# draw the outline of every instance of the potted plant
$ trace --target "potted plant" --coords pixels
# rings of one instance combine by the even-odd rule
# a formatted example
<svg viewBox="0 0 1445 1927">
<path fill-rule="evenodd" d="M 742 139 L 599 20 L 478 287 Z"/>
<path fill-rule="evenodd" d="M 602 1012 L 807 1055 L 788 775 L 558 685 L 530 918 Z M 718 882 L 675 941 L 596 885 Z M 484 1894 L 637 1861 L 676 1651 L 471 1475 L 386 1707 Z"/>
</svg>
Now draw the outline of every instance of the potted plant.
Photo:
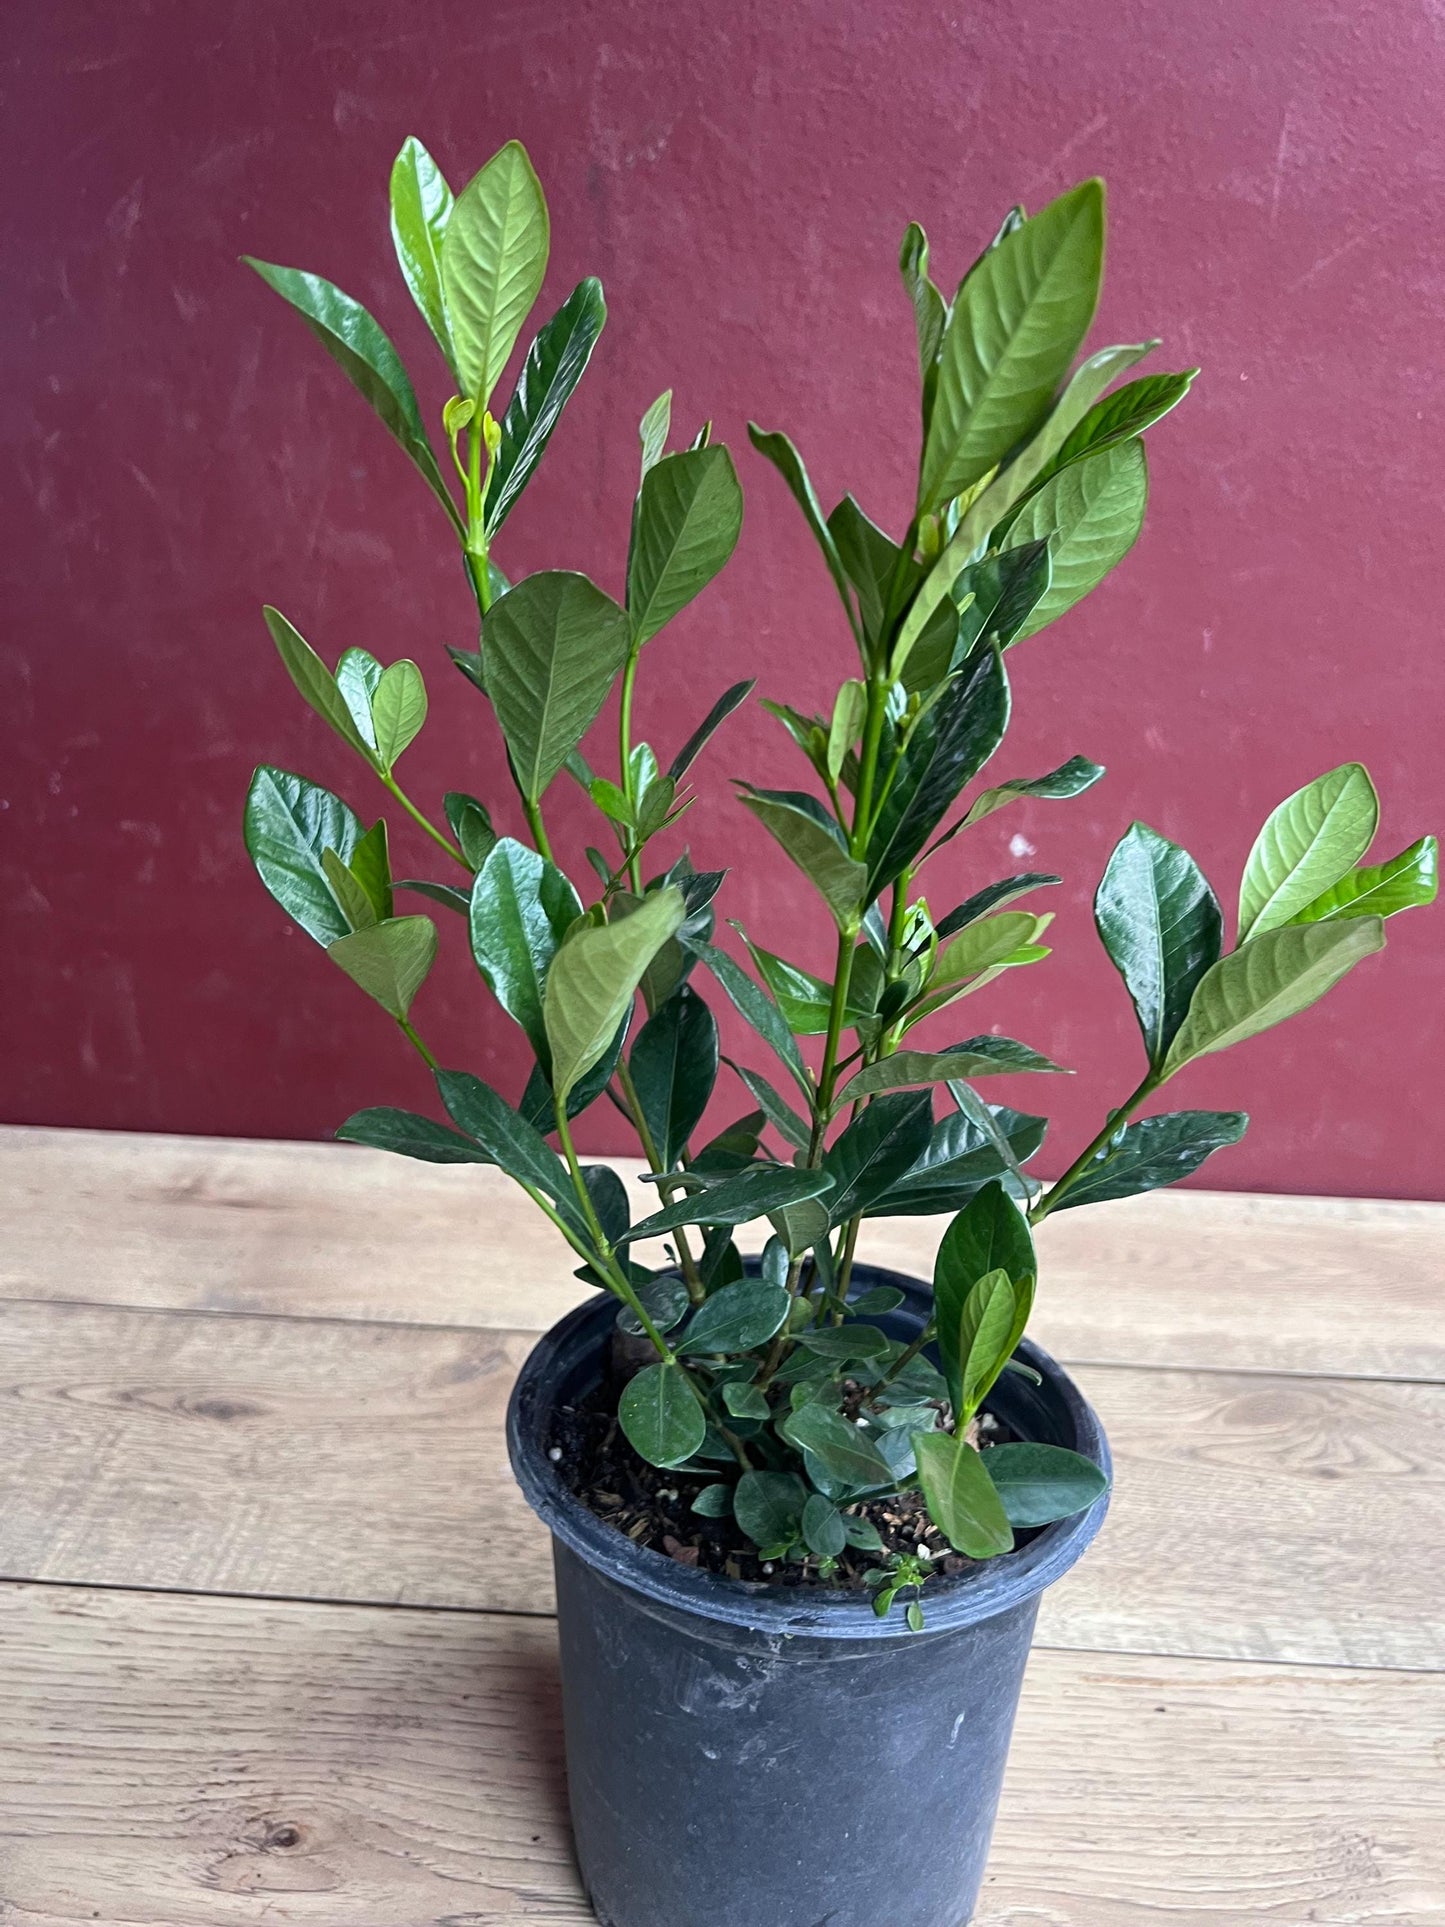
<svg viewBox="0 0 1445 1927">
<path fill-rule="evenodd" d="M 767 701 L 805 774 L 738 793 L 793 863 L 837 942 L 832 976 L 818 977 L 743 934 L 751 969 L 715 940 L 723 874 L 654 848 L 688 807 L 688 768 L 752 683 L 727 689 L 669 757 L 632 738 L 632 696 L 643 651 L 729 560 L 743 511 L 732 459 L 707 429 L 671 454 L 668 394 L 647 410 L 622 599 L 567 570 L 507 582 L 492 551 L 591 355 L 606 313 L 599 283 L 585 279 L 534 336 L 501 416 L 491 403 L 547 267 L 547 207 L 525 152 L 509 142 L 455 199 L 421 144 L 408 140 L 391 177 L 391 220 L 402 272 L 455 380 L 442 425 L 458 484 L 447 483 L 399 358 L 366 310 L 319 277 L 252 263 L 307 320 L 424 476 L 457 536 L 480 617 L 480 647 L 450 653 L 501 726 L 526 835 L 502 832 L 483 799 L 450 791 L 439 823 L 401 789 L 396 768 L 427 715 L 421 670 L 349 647 L 330 670 L 275 609 L 267 624 L 295 686 L 447 858 L 445 877 L 393 880 L 386 829 L 299 775 L 258 769 L 246 805 L 246 844 L 270 893 L 391 1018 L 433 1071 L 446 1122 L 384 1107 L 348 1119 L 339 1136 L 436 1162 L 494 1163 L 523 1186 L 602 1291 L 544 1337 L 517 1383 L 508 1436 L 521 1487 L 554 1534 L 570 1785 L 581 1870 L 599 1918 L 615 1927 L 960 1927 L 976 1898 L 1039 1593 L 1087 1547 L 1106 1507 L 1110 1460 L 1099 1423 L 1065 1373 L 1025 1335 L 1038 1277 L 1033 1231 L 1050 1213 L 1175 1182 L 1244 1133 L 1243 1113 L 1143 1109 L 1191 1063 L 1303 1010 L 1384 941 L 1384 917 L 1436 894 L 1434 839 L 1367 866 L 1379 805 L 1364 768 L 1345 762 L 1276 808 L 1245 861 L 1233 947 L 1215 893 L 1187 852 L 1142 823 L 1124 833 L 1097 888 L 1096 924 L 1138 1013 L 1145 1069 L 1052 1185 L 1028 1174 L 1046 1124 L 980 1094 L 992 1074 L 1058 1070 L 1039 1049 L 973 1025 L 955 1042 L 919 1027 L 1047 952 L 1042 872 L 987 882 L 938 911 L 968 828 L 1021 797 L 1071 798 L 1105 774 L 1080 754 L 1044 776 L 975 783 L 1003 741 L 1011 708 L 1006 654 L 1061 618 L 1121 560 L 1141 530 L 1147 490 L 1143 434 L 1185 398 L 1195 373 L 1132 374 L 1157 342 L 1103 348 L 1074 365 L 1095 309 L 1105 243 L 1103 187 L 1089 180 L 1030 217 L 1014 208 L 948 303 L 930 278 L 924 233 L 908 228 L 900 264 L 914 314 L 922 393 L 919 489 L 896 541 L 848 495 L 826 516 L 787 436 L 749 430 L 802 509 L 835 587 L 856 657 L 826 716 Z M 432 915 L 401 906 L 403 890 L 460 919 L 483 982 L 536 1061 L 511 1101 L 465 1070 L 439 1066 L 411 1017 L 439 940 Z M 658 1206 L 634 1223 L 621 1179 L 578 1154 L 573 1124 L 606 1095 L 633 1123 Z M 948 1215 L 931 1287 L 856 1262 L 862 1220 L 890 1214 Z M 714 1003 L 721 993 L 755 1032 L 761 1064 L 734 1065 L 744 1112 L 704 1141 L 699 1127 L 721 1071 Z M 579 783 L 599 812 L 598 843 L 569 872 L 547 836 L 546 796 L 562 780 Z M 615 688 L 619 737 L 599 774 L 581 746 Z"/>
</svg>

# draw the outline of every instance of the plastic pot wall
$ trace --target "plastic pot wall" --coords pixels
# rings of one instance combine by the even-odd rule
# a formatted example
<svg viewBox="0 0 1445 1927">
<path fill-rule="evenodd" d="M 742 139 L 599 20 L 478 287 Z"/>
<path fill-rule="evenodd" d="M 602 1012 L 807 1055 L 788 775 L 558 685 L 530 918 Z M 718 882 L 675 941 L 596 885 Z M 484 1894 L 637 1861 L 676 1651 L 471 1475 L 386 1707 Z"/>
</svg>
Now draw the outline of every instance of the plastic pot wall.
<svg viewBox="0 0 1445 1927">
<path fill-rule="evenodd" d="M 617 1305 L 605 1296 L 579 1308 L 543 1338 L 519 1376 L 508 1417 L 509 1449 L 522 1492 L 553 1533 L 569 1793 L 579 1868 L 601 1927 L 965 1927 L 981 1882 L 1040 1593 L 1083 1553 L 1105 1516 L 1107 1494 L 1086 1512 L 1043 1530 L 1017 1552 L 925 1589 L 926 1630 L 909 1634 L 899 1609 L 881 1622 L 858 1594 L 743 1584 L 685 1567 L 631 1543 L 568 1492 L 548 1454 L 556 1409 L 579 1401 L 599 1383 Z M 988 1403 L 1020 1436 L 1071 1447 L 1109 1470 L 1108 1446 L 1094 1411 L 1050 1357 L 1025 1340 L 1018 1356 L 1042 1376 L 1041 1386 L 1006 1373 Z M 906 1292 L 906 1304 L 880 1321 L 907 1338 L 931 1312 L 931 1292 L 912 1280 L 860 1265 L 856 1289 L 886 1282 Z"/>
</svg>

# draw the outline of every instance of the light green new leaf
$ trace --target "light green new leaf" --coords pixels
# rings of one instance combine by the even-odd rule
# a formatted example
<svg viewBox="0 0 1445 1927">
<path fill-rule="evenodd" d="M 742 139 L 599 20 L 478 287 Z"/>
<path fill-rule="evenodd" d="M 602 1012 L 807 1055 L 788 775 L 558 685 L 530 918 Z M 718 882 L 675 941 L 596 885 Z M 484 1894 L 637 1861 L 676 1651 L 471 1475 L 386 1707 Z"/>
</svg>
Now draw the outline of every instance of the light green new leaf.
<svg viewBox="0 0 1445 1927">
<path fill-rule="evenodd" d="M 1434 903 L 1438 893 L 1438 842 L 1434 836 L 1426 836 L 1383 864 L 1355 869 L 1289 920 L 1296 924 L 1355 918 L 1370 915 L 1387 917 L 1405 909 Z"/>
<path fill-rule="evenodd" d="M 289 621 L 276 609 L 268 605 L 262 610 L 265 622 L 291 679 L 306 702 L 333 730 L 338 736 L 375 768 L 377 764 L 375 753 L 358 728 L 332 673 Z"/>
<path fill-rule="evenodd" d="M 986 1275 L 972 1289 L 965 1304 L 959 1353 L 962 1371 L 959 1422 L 964 1424 L 973 1417 L 982 1398 L 1000 1375 L 1012 1351 L 1019 1302 L 1005 1271 L 997 1270 Z"/>
<path fill-rule="evenodd" d="M 583 575 L 552 570 L 525 578 L 493 605 L 483 622 L 483 651 L 488 685 L 522 797 L 535 805 L 595 720 L 626 658 L 631 630 L 626 613 Z"/>
<path fill-rule="evenodd" d="M 732 555 L 742 524 L 742 495 L 729 452 L 721 444 L 661 457 L 645 473 L 636 506 L 628 570 L 627 608 L 632 620 L 634 643 L 639 646 L 651 638 L 707 585 Z"/>
<path fill-rule="evenodd" d="M 867 702 L 867 695 L 864 685 L 855 679 L 849 679 L 841 685 L 836 699 L 829 730 L 826 753 L 826 768 L 835 785 L 847 757 L 857 740 L 863 725 Z"/>
<path fill-rule="evenodd" d="M 1003 963 L 1021 948 L 1034 945 L 1052 920 L 1049 914 L 1038 915 L 1021 911 L 1002 911 L 972 922 L 938 950 L 927 985 L 930 994 Z"/>
<path fill-rule="evenodd" d="M 393 165 L 390 180 L 390 212 L 392 237 L 403 278 L 455 377 L 457 370 L 447 322 L 441 275 L 441 244 L 453 205 L 453 194 L 427 148 L 413 135 L 405 141 Z"/>
<path fill-rule="evenodd" d="M 485 501 L 485 524 L 489 538 L 498 531 L 535 470 L 566 403 L 582 377 L 607 316 L 601 282 L 591 277 L 584 279 L 536 335 L 527 352 L 501 426 L 501 439 L 488 479 Z"/>
<path fill-rule="evenodd" d="M 868 875 L 867 866 L 850 855 L 817 801 L 799 793 L 755 790 L 743 785 L 740 798 L 820 892 L 839 928 L 857 930 Z"/>
<path fill-rule="evenodd" d="M 437 928 L 427 916 L 416 915 L 392 919 L 355 931 L 328 944 L 328 955 L 393 1017 L 404 1019 L 434 960 L 437 947 Z"/>
<path fill-rule="evenodd" d="M 914 310 L 919 361 L 924 387 L 924 418 L 926 427 L 936 384 L 936 364 L 948 316 L 947 304 L 929 276 L 929 246 L 923 229 L 917 222 L 909 222 L 900 249 L 899 263 L 900 273 Z"/>
<path fill-rule="evenodd" d="M 422 674 L 414 662 L 404 659 L 389 665 L 383 672 L 372 697 L 372 716 L 377 755 L 384 769 L 390 772 L 401 755 L 420 731 L 427 716 L 427 696 Z"/>
<path fill-rule="evenodd" d="M 506 365 L 521 328 L 540 291 L 546 268 L 550 241 L 548 212 L 542 189 L 524 148 L 514 139 L 490 159 L 458 197 L 446 226 L 441 249 L 441 275 L 447 317 L 463 395 L 485 408 Z"/>
<path fill-rule="evenodd" d="M 568 929 L 582 914 L 582 905 L 571 883 L 554 865 L 512 838 L 498 839 L 474 877 L 470 902 L 471 944 L 478 969 L 504 1009 L 524 1030 L 540 1063 L 548 1063 L 547 1035 L 543 1012 L 543 992 L 550 966 Z"/>
<path fill-rule="evenodd" d="M 1313 1004 L 1361 959 L 1385 947 L 1382 917 L 1371 916 L 1358 919 L 1286 926 L 1270 930 L 1216 963 L 1199 982 L 1185 1019 L 1168 1050 L 1163 1069 L 1166 1079 L 1192 1060 L 1258 1034 Z"/>
<path fill-rule="evenodd" d="M 1055 464 L 1058 468 L 1105 447 L 1141 434 L 1177 406 L 1187 394 L 1200 370 L 1189 370 L 1143 377 L 1100 399 L 1077 424 L 1058 451 Z"/>
<path fill-rule="evenodd" d="M 943 1432 L 919 1432 L 913 1438 L 919 1478 L 930 1516 L 956 1550 L 975 1559 L 986 1559 L 1013 1549 L 1013 1530 L 980 1453 L 963 1439 Z"/>
<path fill-rule="evenodd" d="M 644 1461 L 664 1469 L 679 1466 L 692 1457 L 705 1442 L 706 1428 L 703 1410 L 680 1365 L 660 1363 L 645 1367 L 628 1382 L 619 1401 L 618 1417 L 626 1437 Z"/>
<path fill-rule="evenodd" d="M 255 771 L 245 803 L 244 844 L 267 891 L 313 940 L 325 946 L 347 935 L 350 927 L 331 887 L 323 860 L 328 848 L 348 863 L 362 839 L 361 824 L 349 807 L 332 793 L 292 773 L 264 765 Z"/>
<path fill-rule="evenodd" d="M 934 513 L 988 473 L 1012 447 L 1039 427 L 1093 317 L 1102 269 L 1104 233 L 1104 186 L 1098 179 L 1086 181 L 1016 228 L 980 260 L 960 291 L 942 338 L 937 385 L 922 464 L 919 508 Z"/>
<path fill-rule="evenodd" d="M 381 919 L 366 890 L 334 850 L 327 849 L 322 852 L 322 862 L 328 881 L 346 920 L 349 929 L 353 931 L 369 928 Z"/>
<path fill-rule="evenodd" d="M 393 890 L 386 823 L 380 818 L 358 842 L 348 862 L 349 872 L 364 891 L 377 920 L 385 921 L 393 916 Z"/>
<path fill-rule="evenodd" d="M 383 674 L 380 662 L 366 650 L 351 646 L 342 653 L 335 672 L 335 682 L 357 731 L 371 750 L 375 750 L 375 731 L 372 713 L 372 698 Z"/>
<path fill-rule="evenodd" d="M 673 392 L 670 388 L 663 391 L 645 411 L 639 425 L 639 437 L 641 449 L 640 480 L 645 480 L 649 471 L 663 457 L 670 429 Z"/>
<path fill-rule="evenodd" d="M 299 313 L 423 475 L 460 533 L 464 525 L 446 486 L 425 433 L 413 386 L 391 342 L 366 309 L 323 277 L 246 257 L 241 258 Z"/>
<path fill-rule="evenodd" d="M 1368 773 L 1359 763 L 1347 763 L 1319 777 L 1283 801 L 1268 817 L 1248 857 L 1240 887 L 1238 942 L 1245 943 L 1289 921 L 1324 892 L 1331 889 L 1359 862 L 1373 839 L 1378 823 L 1379 801 Z"/>
<path fill-rule="evenodd" d="M 615 1038 L 648 965 L 665 942 L 674 935 L 687 914 L 683 895 L 674 885 L 649 894 L 637 909 L 619 922 L 600 926 L 576 927 L 553 959 L 547 978 L 543 1004 L 546 1033 L 551 1052 L 553 1089 L 561 1100 L 601 1058 Z"/>
<path fill-rule="evenodd" d="M 1023 641 L 1057 619 L 1098 585 L 1131 548 L 1142 527 L 1148 492 L 1147 465 L 1142 443 L 1136 439 L 1117 444 L 1059 471 L 1027 500 L 1009 529 L 1005 546 L 1011 549 L 1039 539 L 1048 539 L 1052 570 L 1050 585 L 1015 638 Z"/>
</svg>

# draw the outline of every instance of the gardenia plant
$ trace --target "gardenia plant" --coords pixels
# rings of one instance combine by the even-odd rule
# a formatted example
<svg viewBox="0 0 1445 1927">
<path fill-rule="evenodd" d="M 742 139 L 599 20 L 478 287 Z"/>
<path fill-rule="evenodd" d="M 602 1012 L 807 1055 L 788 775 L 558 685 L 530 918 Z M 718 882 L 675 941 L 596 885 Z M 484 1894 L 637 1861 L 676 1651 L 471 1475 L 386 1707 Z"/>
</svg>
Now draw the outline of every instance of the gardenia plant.
<svg viewBox="0 0 1445 1927">
<path fill-rule="evenodd" d="M 869 1507 L 916 1487 L 951 1547 L 981 1561 L 1097 1498 L 1104 1475 L 1079 1455 L 1022 1440 L 979 1448 L 979 1415 L 1024 1334 L 1036 1293 L 1035 1227 L 1053 1211 L 1146 1191 L 1186 1176 L 1245 1131 L 1244 1113 L 1180 1110 L 1134 1115 L 1191 1064 L 1305 1009 L 1383 942 L 1385 917 L 1436 895 L 1436 840 L 1365 867 L 1379 808 L 1367 771 L 1347 762 L 1286 799 L 1267 820 L 1245 864 L 1232 949 L 1216 894 L 1186 850 L 1137 822 L 1115 847 L 1094 899 L 1098 931 L 1138 1013 L 1145 1069 L 1090 1142 L 1047 1189 L 1028 1173 L 1046 1122 L 987 1101 L 976 1087 L 990 1075 L 1059 1069 L 1035 1047 L 970 1025 L 957 1042 L 920 1044 L 919 1026 L 1047 955 L 1048 913 L 1020 906 L 1059 877 L 1030 872 L 987 883 L 939 915 L 932 906 L 972 827 L 1022 797 L 1073 798 L 1105 774 L 1081 754 L 1043 776 L 992 781 L 958 801 L 1002 745 L 1011 713 L 1007 654 L 1062 618 L 1122 559 L 1140 532 L 1148 489 L 1143 434 L 1185 398 L 1196 371 L 1133 376 L 1157 341 L 1078 354 L 1095 311 L 1105 245 L 1103 184 L 1090 179 L 1030 217 L 1015 207 L 948 302 L 931 279 L 924 232 L 910 225 L 900 254 L 922 372 L 918 495 L 895 539 L 848 494 L 825 517 L 798 452 L 783 432 L 749 432 L 800 506 L 834 585 L 857 660 L 823 716 L 769 700 L 806 787 L 739 786 L 739 798 L 802 873 L 837 937 L 832 975 L 819 978 L 740 932 L 752 970 L 716 942 L 715 907 L 726 878 L 651 851 L 687 808 L 690 765 L 753 684 L 730 687 L 677 748 L 633 741 L 633 691 L 643 651 L 729 560 L 743 505 L 732 459 L 707 428 L 670 454 L 668 393 L 642 418 L 640 479 L 620 601 L 577 572 L 547 569 L 509 585 L 492 554 L 588 361 L 606 316 L 600 283 L 585 279 L 535 334 L 501 414 L 493 397 L 542 285 L 550 241 L 545 198 L 523 148 L 507 144 L 455 198 L 422 145 L 408 140 L 391 175 L 391 226 L 403 276 L 456 385 L 441 420 L 455 484 L 433 452 L 410 381 L 388 338 L 362 306 L 314 274 L 250 263 L 307 321 L 422 474 L 459 542 L 480 617 L 480 647 L 450 654 L 499 723 L 528 836 L 498 834 L 487 799 L 450 791 L 439 823 L 402 789 L 396 771 L 428 713 L 421 670 L 350 646 L 330 670 L 278 610 L 265 618 L 297 689 L 449 861 L 445 880 L 392 878 L 387 827 L 297 774 L 259 768 L 246 801 L 246 844 L 267 889 L 426 1059 L 450 1123 L 386 1107 L 359 1112 L 338 1135 L 434 1162 L 496 1163 L 559 1230 L 651 1358 L 626 1381 L 616 1416 L 644 1462 L 701 1479 L 694 1510 L 734 1524 L 764 1559 L 826 1582 L 846 1552 L 879 1554 L 868 1577 L 880 1613 L 903 1591 L 915 1626 L 927 1558 L 883 1555 Z M 412 1019 L 439 940 L 432 916 L 397 907 L 403 890 L 460 919 L 485 987 L 536 1058 L 525 1089 L 508 1100 L 469 1071 L 440 1067 Z M 950 1215 L 937 1258 L 933 1320 L 907 1345 L 878 1322 L 902 1295 L 851 1287 L 864 1218 Z M 632 1120 L 659 1207 L 634 1223 L 621 1179 L 578 1154 L 574 1122 L 607 1094 Z M 746 1092 L 746 1114 L 699 1143 L 721 1064 L 711 996 L 722 992 L 768 1052 L 763 1067 L 729 1066 Z M 563 869 L 543 819 L 550 789 L 579 783 L 600 814 L 588 869 Z M 616 686 L 619 736 L 599 774 L 580 747 Z M 745 1264 L 735 1234 L 760 1219 L 769 1227 L 760 1262 Z M 636 1255 L 671 1240 L 660 1266 Z"/>
</svg>

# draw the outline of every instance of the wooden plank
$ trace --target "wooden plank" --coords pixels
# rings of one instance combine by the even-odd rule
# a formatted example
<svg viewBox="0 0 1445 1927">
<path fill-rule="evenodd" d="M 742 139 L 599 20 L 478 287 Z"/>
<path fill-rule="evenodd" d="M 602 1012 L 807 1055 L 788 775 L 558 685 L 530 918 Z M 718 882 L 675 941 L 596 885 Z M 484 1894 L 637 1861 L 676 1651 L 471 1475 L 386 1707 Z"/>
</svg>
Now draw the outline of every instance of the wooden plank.
<svg viewBox="0 0 1445 1927">
<path fill-rule="evenodd" d="M 14 1927 L 229 1927 L 288 1918 L 316 1927 L 582 1926 L 588 1919 L 568 1856 L 552 1625 L 528 1619 L 0 1588 L 0 1887 Z M 978 1927 L 1410 1927 L 1445 1922 L 1445 1771 L 1436 1738 L 1445 1725 L 1445 1677 L 1036 1653 L 1030 1667 Z"/>
<path fill-rule="evenodd" d="M 0 1479 L 0 1573 L 19 1579 L 534 1611 L 550 1609 L 550 1564 L 545 1539 L 518 1495 L 505 1460 L 501 1414 L 530 1335 L 40 1305 L 0 1307 L 0 1354 L 5 1360 L 5 1457 Z M 1114 1511 L 1099 1545 L 1045 1603 L 1041 1637 L 1064 1646 L 1335 1664 L 1445 1668 L 1438 1570 L 1445 1533 L 1445 1389 L 1411 1384 L 1090 1367 L 1082 1376 L 1111 1433 L 1120 1466 Z"/>
<path fill-rule="evenodd" d="M 354 1147 L 11 1128 L 0 1132 L 0 1296 L 542 1330 L 582 1295 L 563 1243 L 508 1181 L 489 1169 L 429 1166 Z M 1177 1191 L 1057 1215 L 1041 1231 L 1046 1273 L 1035 1325 L 1041 1341 L 1070 1360 L 1445 1380 L 1445 1325 L 1438 1316 L 1438 1280 L 1445 1271 L 1445 1204 L 1276 1197 Z M 861 1245 L 865 1256 L 927 1277 L 945 1219 L 870 1223 Z M 651 1194 L 634 1183 L 639 1210 Z"/>
</svg>

